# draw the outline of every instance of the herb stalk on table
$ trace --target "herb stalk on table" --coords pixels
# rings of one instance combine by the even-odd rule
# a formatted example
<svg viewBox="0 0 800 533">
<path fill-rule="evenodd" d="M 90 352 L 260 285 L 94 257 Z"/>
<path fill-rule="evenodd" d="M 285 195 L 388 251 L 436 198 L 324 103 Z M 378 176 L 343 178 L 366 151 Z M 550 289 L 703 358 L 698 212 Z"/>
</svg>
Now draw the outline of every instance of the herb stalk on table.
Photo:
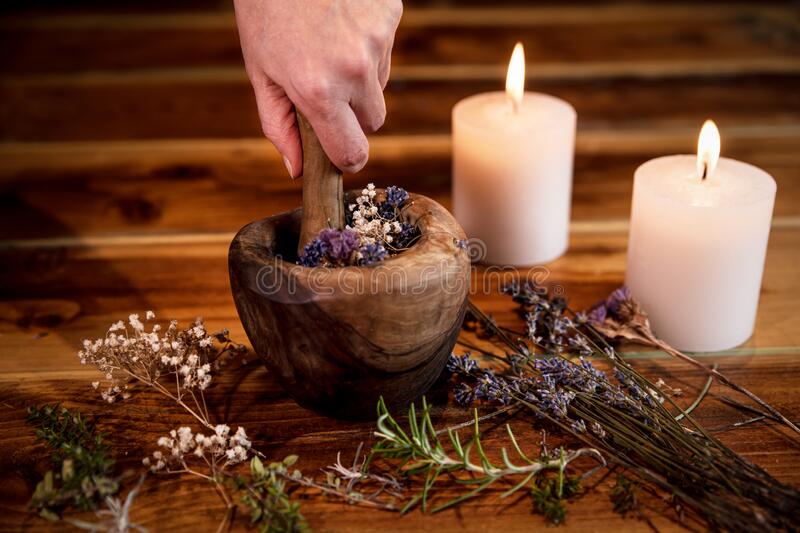
<svg viewBox="0 0 800 533">
<path fill-rule="evenodd" d="M 631 295 L 628 287 L 622 287 L 613 292 L 607 299 L 593 307 L 586 317 L 592 328 L 608 339 L 623 339 L 655 348 L 692 365 L 700 369 L 730 388 L 744 395 L 762 407 L 775 419 L 796 433 L 800 434 L 800 429 L 785 416 L 772 406 L 747 389 L 735 383 L 714 367 L 708 367 L 686 354 L 674 348 L 653 334 L 647 314 Z"/>
<path fill-rule="evenodd" d="M 340 460 L 327 468 L 325 481 L 318 481 L 286 467 L 286 461 L 259 468 L 266 456 L 254 448 L 243 426 L 233 431 L 228 425 L 213 422 L 206 402 L 205 393 L 224 364 L 245 354 L 247 349 L 232 341 L 227 330 L 209 334 L 199 317 L 189 328 L 181 329 L 173 319 L 165 330 L 155 321 L 155 313 L 148 311 L 142 321 L 137 314 L 130 315 L 127 322 L 119 321 L 110 327 L 104 338 L 85 341 L 78 355 L 82 363 L 95 365 L 105 376 L 106 386 L 96 381 L 91 385 L 101 393 L 102 400 L 111 403 L 130 398 L 136 384 L 152 389 L 175 403 L 202 425 L 201 432 L 184 425 L 158 438 L 156 450 L 143 459 L 143 464 L 154 474 L 187 474 L 212 484 L 227 508 L 218 529 L 222 530 L 231 519 L 237 506 L 235 493 L 244 491 L 243 504 L 256 514 L 255 522 L 262 531 L 301 531 L 307 527 L 295 503 L 287 503 L 290 491 L 299 487 L 315 490 L 350 503 L 385 509 L 394 509 L 392 502 L 379 499 L 385 494 L 392 498 L 399 495 L 400 487 L 394 479 L 368 472 L 361 468 L 365 461 L 357 451 L 352 470 L 343 466 Z M 235 474 L 233 468 L 251 458 L 250 475 Z"/>
<path fill-rule="evenodd" d="M 793 530 L 799 526 L 794 511 L 800 507 L 800 492 L 777 481 L 763 470 L 733 452 L 712 436 L 668 396 L 660 394 L 657 387 L 628 364 L 581 316 L 569 316 L 565 299 L 551 297 L 538 286 L 512 284 L 505 290 L 518 304 L 526 322 L 526 331 L 519 336 L 500 327 L 472 303 L 469 309 L 472 317 L 502 351 L 495 355 L 504 366 L 501 373 L 477 367 L 468 357 L 451 359 L 451 366 L 462 378 L 455 397 L 464 405 L 477 400 L 498 404 L 523 407 L 537 419 L 549 422 L 602 452 L 607 459 L 624 467 L 635 476 L 664 490 L 712 527 L 723 529 L 747 527 L 752 531 Z M 585 358 L 598 357 L 612 366 L 613 381 Z M 538 350 L 546 355 L 533 355 Z"/>
<path fill-rule="evenodd" d="M 510 426 L 506 424 L 506 431 L 517 457 L 516 462 L 512 461 L 506 448 L 501 449 L 502 464 L 494 464 L 486 454 L 480 437 L 477 410 L 474 414 L 473 436 L 464 442 L 458 432 L 450 427 L 446 431 L 451 451 L 447 451 L 432 423 L 429 406 L 423 396 L 422 411 L 418 417 L 413 403 L 409 410 L 407 431 L 389 413 L 382 399 L 378 403 L 377 429 L 374 434 L 378 439 L 371 452 L 372 458 L 382 458 L 397 464 L 401 476 L 421 478 L 422 489 L 402 509 L 403 514 L 420 504 L 423 511 L 438 512 L 478 495 L 484 490 L 498 482 L 504 482 L 512 485 L 500 495 L 505 498 L 523 489 L 531 490 L 533 481 L 546 470 L 556 470 L 561 483 L 557 494 L 547 496 L 549 500 L 555 495 L 559 500 L 564 496 L 563 486 L 564 474 L 568 465 L 577 458 L 586 456 L 591 457 L 604 466 L 606 461 L 595 448 L 583 448 L 567 452 L 562 448 L 532 460 L 523 452 Z M 447 476 L 461 474 L 456 483 L 471 489 L 450 500 L 431 507 L 431 503 L 438 484 Z M 576 485 L 578 478 L 571 478 L 571 487 Z M 583 476 L 591 475 L 593 468 Z"/>
</svg>

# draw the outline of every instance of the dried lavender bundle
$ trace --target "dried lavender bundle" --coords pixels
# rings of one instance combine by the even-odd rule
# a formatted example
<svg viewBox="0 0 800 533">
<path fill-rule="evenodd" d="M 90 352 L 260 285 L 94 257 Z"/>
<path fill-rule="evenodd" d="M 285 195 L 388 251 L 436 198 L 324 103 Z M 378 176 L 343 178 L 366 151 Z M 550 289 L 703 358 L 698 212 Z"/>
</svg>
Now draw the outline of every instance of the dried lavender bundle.
<svg viewBox="0 0 800 533">
<path fill-rule="evenodd" d="M 683 508 L 693 511 L 711 527 L 732 530 L 766 531 L 779 530 L 794 531 L 799 528 L 800 491 L 777 481 L 762 469 L 736 454 L 711 435 L 656 386 L 635 370 L 591 326 L 586 316 L 569 314 L 565 299 L 550 297 L 541 287 L 513 284 L 505 290 L 519 305 L 526 322 L 526 332 L 518 333 L 501 327 L 472 304 L 470 309 L 471 316 L 495 342 L 504 348 L 502 354 L 484 351 L 504 364 L 502 373 L 480 367 L 468 357 L 452 357 L 449 366 L 460 378 L 455 400 L 465 405 L 478 400 L 496 404 L 522 406 L 536 418 L 548 421 L 600 451 L 612 462 L 618 463 L 643 480 L 671 494 Z M 613 379 L 593 365 L 587 357 L 599 358 L 612 364 Z"/>
</svg>

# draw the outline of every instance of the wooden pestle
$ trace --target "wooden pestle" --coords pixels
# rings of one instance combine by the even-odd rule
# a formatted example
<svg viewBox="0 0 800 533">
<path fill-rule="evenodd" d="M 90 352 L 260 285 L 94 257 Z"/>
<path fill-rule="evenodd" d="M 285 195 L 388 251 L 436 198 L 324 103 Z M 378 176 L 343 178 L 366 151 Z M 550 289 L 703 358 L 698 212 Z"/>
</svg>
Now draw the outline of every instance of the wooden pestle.
<svg viewBox="0 0 800 533">
<path fill-rule="evenodd" d="M 344 225 L 343 184 L 341 171 L 332 163 L 323 149 L 311 125 L 299 111 L 296 114 L 303 152 L 302 214 L 300 235 L 298 245 L 298 256 L 302 253 L 305 245 L 315 238 L 321 230 L 328 228 L 342 229 Z"/>
</svg>

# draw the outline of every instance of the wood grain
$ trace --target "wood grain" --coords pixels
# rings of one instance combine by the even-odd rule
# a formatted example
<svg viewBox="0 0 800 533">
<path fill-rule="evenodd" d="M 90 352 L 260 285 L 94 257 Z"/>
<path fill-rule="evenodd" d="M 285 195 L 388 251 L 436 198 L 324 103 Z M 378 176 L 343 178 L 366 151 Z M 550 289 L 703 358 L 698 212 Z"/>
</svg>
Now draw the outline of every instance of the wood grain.
<svg viewBox="0 0 800 533">
<path fill-rule="evenodd" d="M 39 77 L 12 77 L 0 79 L 0 140 L 29 141 L 168 138 L 239 137 L 261 136 L 261 131 L 254 96 L 242 69 L 224 70 L 203 70 L 105 74 L 82 74 Z M 560 68 L 552 75 L 537 79 L 536 68 L 528 78 L 527 89 L 552 94 L 570 102 L 578 111 L 580 130 L 616 127 L 687 127 L 701 124 L 710 115 L 723 128 L 730 126 L 795 124 L 800 114 L 800 60 L 788 60 L 744 72 L 725 65 L 704 64 L 694 75 L 683 74 L 680 66 L 650 74 L 648 65 L 636 65 L 624 70 L 598 68 L 591 74 L 591 66 L 577 65 Z M 401 78 L 401 68 L 395 69 L 386 90 L 387 120 L 380 134 L 449 132 L 451 107 L 466 95 L 503 89 L 504 68 L 445 72 L 444 77 L 430 78 L 438 67 Z"/>
<path fill-rule="evenodd" d="M 262 137 L 252 93 L 243 70 L 230 2 L 218 0 L 163 0 L 156 11 L 148 2 L 9 0 L 0 7 L 0 275 L 0 530 L 61 530 L 27 514 L 25 506 L 48 461 L 24 420 L 28 404 L 59 401 L 97 416 L 125 468 L 136 468 L 164 432 L 192 421 L 150 392 L 126 404 L 102 405 L 89 385 L 97 373 L 79 364 L 75 352 L 82 339 L 100 336 L 113 321 L 147 309 L 185 323 L 202 314 L 211 329 L 229 327 L 237 340 L 246 339 L 230 291 L 226 254 L 235 230 L 248 222 L 298 207 L 301 183 L 289 180 L 277 153 Z M 396 39 L 391 82 L 387 91 L 388 122 L 371 140 L 370 164 L 357 176 L 345 176 L 346 187 L 398 184 L 448 205 L 450 177 L 449 110 L 459 98 L 480 91 L 500 89 L 513 42 L 523 40 L 529 60 L 528 89 L 553 93 L 573 103 L 579 115 L 571 241 L 567 255 L 543 268 L 515 273 L 535 277 L 568 296 L 575 308 L 585 308 L 623 283 L 632 173 L 640 163 L 657 155 L 694 152 L 699 125 L 710 116 L 720 125 L 724 155 L 759 165 L 777 178 L 778 192 L 755 335 L 743 348 L 702 358 L 786 413 L 800 413 L 797 383 L 800 329 L 800 18 L 795 1 L 644 2 L 640 0 L 497 0 L 408 0 Z M 278 374 L 266 370 L 252 353 L 248 366 L 227 368 L 208 395 L 215 419 L 243 426 L 270 459 L 300 453 L 300 468 L 309 475 L 335 460 L 340 449 L 346 462 L 359 442 L 371 443 L 372 423 L 334 421 L 304 409 L 283 392 Z M 493 494 L 436 516 L 383 514 L 314 496 L 302 499 L 304 513 L 315 530 L 468 531 L 545 529 L 541 516 L 532 516 L 529 500 L 506 501 Z M 221 520 L 224 507 L 209 486 L 183 478 L 149 478 L 131 516 L 153 531 L 213 530 Z M 800 447 L 783 431 L 758 423 L 715 435 L 786 483 L 800 484 Z M 651 531 L 647 523 L 615 515 L 607 498 L 613 476 L 569 506 L 566 530 Z M 626 347 L 637 369 L 687 391 L 681 401 L 689 404 L 706 377 L 661 353 Z M 501 324 L 519 329 L 519 318 L 496 289 L 513 274 L 478 267 L 471 278 L 470 295 Z M 724 391 L 716 385 L 695 414 L 711 429 L 748 418 L 715 398 Z M 436 383 L 429 393 L 437 426 L 463 422 L 471 415 L 449 401 L 446 383 Z M 513 418 L 510 422 L 526 450 L 537 448 L 539 426 Z M 507 445 L 500 425 L 483 427 L 488 450 Z M 659 531 L 678 527 L 656 511 L 651 516 Z M 232 530 L 246 530 L 246 517 L 238 515 Z"/>
<path fill-rule="evenodd" d="M 798 54 L 798 14 L 792 6 L 765 7 L 762 2 L 730 5 L 598 5 L 575 7 L 462 8 L 458 9 L 406 7 L 394 42 L 393 65 L 497 65 L 506 61 L 516 41 L 523 42 L 532 71 L 543 64 L 566 63 L 692 60 L 698 63 L 723 59 L 762 59 L 769 56 L 790 58 Z M 226 10 L 164 14 L 139 14 L 7 15 L 0 20 L 0 49 L 13 49 L 15 53 L 0 56 L 0 70 L 8 73 L 48 73 L 87 70 L 131 70 L 156 67 L 167 68 L 241 66 L 242 60 L 233 13 Z M 60 54 L 51 53 L 57 46 Z"/>
<path fill-rule="evenodd" d="M 242 340 L 244 333 L 237 321 L 228 281 L 227 251 L 228 239 L 207 244 L 193 243 L 134 244 L 126 241 L 94 247 L 46 247 L 21 250 L 0 250 L 0 260 L 8 274 L 0 279 L 0 290 L 7 306 L 19 301 L 43 301 L 36 314 L 43 315 L 49 301 L 73 301 L 81 311 L 46 328 L 25 317 L 0 320 L 4 341 L 1 345 L 0 372 L 54 372 L 79 371 L 83 368 L 75 365 L 74 349 L 83 339 L 101 333 L 109 324 L 132 313 L 153 309 L 161 316 L 188 321 L 199 315 L 204 316 L 212 328 L 230 327 L 234 335 Z M 568 253 L 542 270 L 534 269 L 529 274 L 560 288 L 578 309 L 587 308 L 621 284 L 624 277 L 626 241 L 626 232 L 572 234 Z M 746 346 L 760 349 L 800 346 L 800 315 L 795 312 L 800 296 L 800 276 L 796 275 L 800 257 L 800 230 L 773 229 L 770 240 L 755 336 Z M 470 295 L 502 324 L 515 324 L 517 317 L 496 293 L 503 278 L 502 272 L 486 275 L 477 269 L 470 288 Z M 64 305 L 50 306 L 52 316 L 58 316 Z M 202 305 L 197 305 L 195 295 L 202 297 Z M 25 358 L 11 356 L 26 352 Z M 34 340 L 40 332 L 48 335 Z M 0 316 L 15 316 L 8 312 Z"/>
<path fill-rule="evenodd" d="M 131 231 L 143 236 L 163 233 L 232 232 L 253 220 L 300 206 L 302 182 L 290 180 L 278 153 L 263 139 L 240 140 L 201 140 L 74 143 L 0 143 L 0 240 L 54 237 L 108 235 Z M 633 171 L 649 158 L 672 153 L 689 153 L 694 150 L 699 127 L 672 130 L 620 129 L 578 133 L 572 209 L 573 220 L 582 223 L 598 220 L 624 222 L 629 218 Z M 371 138 L 370 162 L 357 176 L 345 176 L 346 187 L 361 188 L 371 181 L 380 187 L 395 185 L 430 196 L 447 207 L 450 201 L 450 136 L 414 136 L 379 136 Z M 794 149 L 800 142 L 800 130 L 793 127 L 722 128 L 723 155 L 754 164 L 773 174 L 778 183 L 775 218 L 786 222 L 800 216 L 800 154 Z"/>
<path fill-rule="evenodd" d="M 160 317 L 178 317 L 185 323 L 202 311 L 211 329 L 229 326 L 237 339 L 244 339 L 225 280 L 225 242 L 217 244 L 114 245 L 101 248 L 44 250 L 0 254 L 11 275 L 3 278 L 0 289 L 12 306 L 17 299 L 60 298 L 81 307 L 77 316 L 61 305 L 42 303 L 35 313 L 64 317 L 46 326 L 21 318 L 0 321 L 0 401 L 3 438 L 0 442 L 3 506 L 0 521 L 12 527 L 43 528 L 42 522 L 28 517 L 23 510 L 43 454 L 22 421 L 24 407 L 30 403 L 70 399 L 66 404 L 100 416 L 101 427 L 111 431 L 124 465 L 135 467 L 140 457 L 150 452 L 157 437 L 177 425 L 188 423 L 178 411 L 151 395 L 117 407 L 102 406 L 88 384 L 97 374 L 79 364 L 74 354 L 82 338 L 99 336 L 111 322 L 134 310 L 155 309 Z M 361 440 L 370 441 L 370 424 L 339 423 L 300 408 L 283 393 L 278 378 L 254 365 L 229 373 L 210 394 L 213 414 L 231 424 L 242 424 L 256 436 L 256 444 L 272 458 L 299 452 L 303 471 L 311 473 L 333 461 L 336 451 L 351 452 Z M 796 306 L 800 291 L 796 274 L 800 236 L 798 230 L 777 230 L 772 235 L 756 334 L 746 350 L 715 359 L 730 376 L 788 413 L 800 410 L 791 376 L 797 373 L 798 324 Z M 402 519 L 315 498 L 304 501 L 304 512 L 315 527 L 338 531 L 357 530 L 358 524 L 403 531 L 433 526 L 446 531 L 504 527 L 513 531 L 543 525 L 538 517 L 531 517 L 527 501 L 502 502 L 494 495 L 450 513 L 428 517 L 416 513 Z M 624 266 L 625 234 L 574 235 L 570 253 L 547 268 L 546 281 L 564 291 L 578 308 L 588 305 L 621 283 Z M 223 509 L 214 492 L 188 480 L 177 481 L 150 479 L 132 515 L 160 532 L 216 524 Z M 720 434 L 726 444 L 768 469 L 778 480 L 800 483 L 797 448 L 786 434 L 756 426 Z M 612 514 L 607 498 L 609 487 L 604 486 L 569 507 L 569 528 L 591 528 L 599 521 L 635 531 L 645 526 Z M 633 361 L 648 374 L 689 390 L 702 384 L 702 374 L 664 357 Z M 493 314 L 501 324 L 519 328 L 519 320 L 508 301 L 494 292 L 476 296 L 480 306 Z M 697 412 L 706 427 L 724 426 L 746 417 L 710 399 Z M 435 422 L 442 425 L 465 421 L 466 414 L 461 409 L 436 407 Z M 537 429 L 517 423 L 513 427 L 525 437 L 526 446 L 535 447 Z M 475 284 L 496 289 L 499 279 L 480 270 Z M 498 433 L 490 433 L 486 441 L 491 449 L 506 444 Z M 201 512 L 175 512 L 188 497 Z M 440 384 L 429 396 L 442 407 L 444 390 Z M 653 518 L 661 529 L 672 530 L 672 523 L 657 514 Z M 188 295 L 202 295 L 200 307 Z"/>
<path fill-rule="evenodd" d="M 0 442 L 0 472 L 3 476 L 0 524 L 7 528 L 43 531 L 47 523 L 27 516 L 23 506 L 44 464 L 45 451 L 34 443 L 32 431 L 24 422 L 24 408 L 31 403 L 62 401 L 68 397 L 67 405 L 97 416 L 102 430 L 107 430 L 123 467 L 137 468 L 141 457 L 153 451 L 156 439 L 178 425 L 192 422 L 153 393 L 140 394 L 130 402 L 111 406 L 103 405 L 89 385 L 92 375 L 70 379 L 42 378 L 8 383 L 0 392 L 0 422 L 5 437 Z M 372 443 L 371 423 L 339 423 L 301 408 L 286 397 L 274 376 L 253 364 L 240 369 L 232 369 L 208 394 L 213 417 L 233 425 L 243 424 L 254 438 L 254 445 L 274 459 L 293 453 L 300 454 L 299 468 L 311 475 L 335 460 L 337 451 L 348 461 L 359 442 Z M 450 512 L 429 516 L 416 512 L 404 517 L 350 506 L 315 496 L 301 501 L 303 511 L 314 528 L 335 531 L 389 530 L 412 531 L 431 528 L 443 531 L 480 531 L 500 527 L 514 532 L 546 527 L 540 516 L 532 515 L 528 499 L 506 502 L 495 493 Z M 155 532 L 217 527 L 224 509 L 211 487 L 192 480 L 155 477 L 148 479 L 131 516 Z M 758 424 L 717 434 L 725 444 L 764 467 L 780 480 L 789 483 L 800 483 L 800 462 L 797 448 L 786 434 Z M 777 370 L 799 372 L 797 356 L 778 356 L 715 359 L 739 382 L 791 413 L 800 410 L 791 382 Z M 567 530 L 595 529 L 599 521 L 605 527 L 629 531 L 646 531 L 648 526 L 631 518 L 624 519 L 613 513 L 608 497 L 609 483 L 568 505 Z M 703 378 L 672 360 L 635 361 L 635 365 L 650 377 L 663 377 L 670 385 L 683 387 L 688 393 L 683 402 L 691 402 L 691 391 L 702 384 Z M 695 413 L 706 427 L 720 427 L 747 417 L 710 398 Z M 439 427 L 466 421 L 470 415 L 459 408 L 443 406 L 444 387 L 441 383 L 428 397 L 434 399 L 434 423 Z M 535 450 L 539 437 L 536 430 L 522 420 L 509 420 L 524 449 Z M 488 451 L 507 445 L 502 426 L 493 430 L 487 424 L 484 435 Z M 659 529 L 674 531 L 677 526 L 657 513 L 651 515 Z M 246 517 L 237 516 L 236 531 L 245 529 Z M 726 393 L 714 386 L 711 394 Z"/>
</svg>

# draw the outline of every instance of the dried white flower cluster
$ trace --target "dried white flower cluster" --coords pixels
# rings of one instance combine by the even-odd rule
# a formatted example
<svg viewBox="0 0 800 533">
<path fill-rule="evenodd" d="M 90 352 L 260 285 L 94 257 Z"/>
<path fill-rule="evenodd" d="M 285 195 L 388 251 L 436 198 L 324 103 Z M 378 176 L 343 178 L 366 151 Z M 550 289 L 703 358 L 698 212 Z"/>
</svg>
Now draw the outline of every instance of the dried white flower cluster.
<svg viewBox="0 0 800 533">
<path fill-rule="evenodd" d="M 192 326 L 184 330 L 179 330 L 177 321 L 173 319 L 163 333 L 161 325 L 154 322 L 149 332 L 137 314 L 130 314 L 128 322 L 118 321 L 110 327 L 104 338 L 83 341 L 83 349 L 78 352 L 81 363 L 94 365 L 104 374 L 107 385 L 101 392 L 102 398 L 110 403 L 117 399 L 129 397 L 128 384 L 133 379 L 166 391 L 157 381 L 167 377 L 177 386 L 176 397 L 180 399 L 182 391 L 203 391 L 211 384 L 212 371 L 218 363 L 218 357 L 224 353 L 236 354 L 244 352 L 244 347 L 230 342 L 227 330 L 214 334 L 208 334 L 202 321 L 199 317 Z M 153 321 L 156 315 L 151 311 L 146 311 L 145 322 Z M 95 389 L 100 388 L 100 381 L 91 383 Z M 223 345 L 219 348 L 215 346 L 215 341 Z"/>
<path fill-rule="evenodd" d="M 239 427 L 234 434 L 230 436 L 230 427 L 221 423 L 214 428 L 214 433 L 209 436 L 199 433 L 193 433 L 189 427 L 181 427 L 176 430 L 171 430 L 168 436 L 160 437 L 157 442 L 158 446 L 164 450 L 155 450 L 151 457 L 144 458 L 142 462 L 153 472 L 165 471 L 169 472 L 191 470 L 185 461 L 193 456 L 198 459 L 203 459 L 215 471 L 226 466 L 240 463 L 247 460 L 251 445 L 244 428 Z"/>
<path fill-rule="evenodd" d="M 376 200 L 377 193 L 374 184 L 370 183 L 361 191 L 361 195 L 356 198 L 356 203 L 348 206 L 352 219 L 352 224 L 346 227 L 358 233 L 361 245 L 380 244 L 387 249 L 404 229 L 398 220 L 387 220 L 383 215 Z"/>
</svg>

